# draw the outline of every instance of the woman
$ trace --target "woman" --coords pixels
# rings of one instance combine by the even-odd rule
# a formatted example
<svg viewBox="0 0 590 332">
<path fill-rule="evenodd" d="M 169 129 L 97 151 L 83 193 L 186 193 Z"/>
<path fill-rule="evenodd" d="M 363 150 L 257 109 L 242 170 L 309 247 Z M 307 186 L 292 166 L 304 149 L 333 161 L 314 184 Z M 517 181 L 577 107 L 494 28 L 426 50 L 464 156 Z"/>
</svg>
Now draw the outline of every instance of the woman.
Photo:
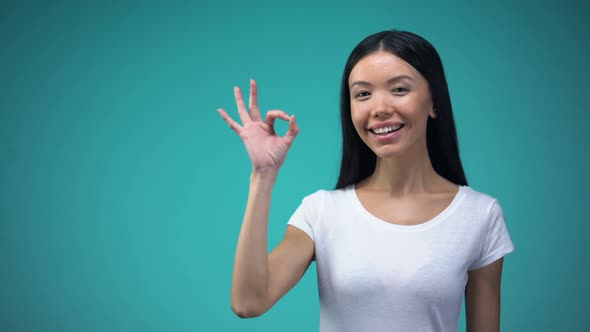
<svg viewBox="0 0 590 332">
<path fill-rule="evenodd" d="M 312 261 L 316 259 L 320 300 L 320 331 L 456 331 L 463 297 L 465 293 L 467 331 L 498 331 L 500 323 L 500 285 L 503 257 L 515 249 L 505 225 L 502 209 L 495 198 L 468 187 L 461 163 L 449 94 L 442 64 L 437 52 L 429 42 L 410 32 L 391 30 L 368 36 L 351 52 L 344 71 L 341 90 L 341 118 L 343 133 L 343 155 L 339 179 L 335 191 L 320 190 L 306 197 L 290 219 L 284 238 L 267 256 L 267 225 L 271 193 L 280 167 L 299 130 L 295 117 L 278 110 L 269 111 L 263 123 L 258 108 L 256 83 L 251 81 L 248 113 L 239 88 L 234 89 L 242 126 L 230 118 L 224 110 L 218 110 L 222 117 L 243 140 L 253 165 L 248 201 L 236 253 L 231 295 L 232 308 L 239 317 L 254 317 L 263 314 L 299 281 Z M 289 129 L 284 137 L 277 136 L 272 127 L 276 119 L 289 120 Z"/>
</svg>

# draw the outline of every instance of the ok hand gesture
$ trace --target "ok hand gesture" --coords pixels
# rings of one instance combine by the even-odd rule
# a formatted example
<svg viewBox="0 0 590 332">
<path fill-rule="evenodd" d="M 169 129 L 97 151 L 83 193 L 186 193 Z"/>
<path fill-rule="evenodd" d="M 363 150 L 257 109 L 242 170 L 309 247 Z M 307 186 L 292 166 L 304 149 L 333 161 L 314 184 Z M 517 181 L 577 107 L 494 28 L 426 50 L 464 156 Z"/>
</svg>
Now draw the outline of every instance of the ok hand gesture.
<svg viewBox="0 0 590 332">
<path fill-rule="evenodd" d="M 286 112 L 279 110 L 272 110 L 267 112 L 265 121 L 263 122 L 260 115 L 257 98 L 257 86 L 255 80 L 250 81 L 249 114 L 245 105 L 241 91 L 239 87 L 234 87 L 234 93 L 242 126 L 235 121 L 222 109 L 217 110 L 221 116 L 234 132 L 236 132 L 244 143 L 252 163 L 253 171 L 260 172 L 278 172 L 286 157 L 288 151 L 295 138 L 299 132 L 299 128 L 296 123 L 295 114 L 289 117 Z M 274 129 L 274 121 L 279 118 L 289 122 L 288 132 L 282 137 L 277 135 Z"/>
</svg>

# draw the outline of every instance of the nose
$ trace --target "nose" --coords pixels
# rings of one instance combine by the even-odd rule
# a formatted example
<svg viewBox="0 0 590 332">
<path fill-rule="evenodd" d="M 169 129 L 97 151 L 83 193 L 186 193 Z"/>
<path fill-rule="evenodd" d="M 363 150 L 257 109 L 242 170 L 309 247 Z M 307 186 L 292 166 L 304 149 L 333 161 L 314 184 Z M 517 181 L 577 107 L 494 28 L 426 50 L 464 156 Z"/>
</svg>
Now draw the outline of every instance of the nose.
<svg viewBox="0 0 590 332">
<path fill-rule="evenodd" d="M 391 115 L 394 111 L 393 105 L 392 104 L 389 99 L 389 95 L 377 94 L 375 95 L 373 108 L 374 112 L 374 116 L 380 118 L 385 118 L 391 116 Z"/>
</svg>

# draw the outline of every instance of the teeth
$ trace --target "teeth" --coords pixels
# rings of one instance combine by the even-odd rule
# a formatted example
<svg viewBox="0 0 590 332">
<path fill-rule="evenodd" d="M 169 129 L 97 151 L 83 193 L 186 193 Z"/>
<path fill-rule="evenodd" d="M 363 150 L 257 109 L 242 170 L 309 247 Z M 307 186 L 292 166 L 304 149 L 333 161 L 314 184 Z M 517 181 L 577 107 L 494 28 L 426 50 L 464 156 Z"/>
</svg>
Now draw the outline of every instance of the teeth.
<svg viewBox="0 0 590 332">
<path fill-rule="evenodd" d="M 378 134 L 381 134 L 394 131 L 399 129 L 403 125 L 398 125 L 400 126 L 392 127 L 394 126 L 378 128 L 373 129 L 374 132 Z"/>
</svg>

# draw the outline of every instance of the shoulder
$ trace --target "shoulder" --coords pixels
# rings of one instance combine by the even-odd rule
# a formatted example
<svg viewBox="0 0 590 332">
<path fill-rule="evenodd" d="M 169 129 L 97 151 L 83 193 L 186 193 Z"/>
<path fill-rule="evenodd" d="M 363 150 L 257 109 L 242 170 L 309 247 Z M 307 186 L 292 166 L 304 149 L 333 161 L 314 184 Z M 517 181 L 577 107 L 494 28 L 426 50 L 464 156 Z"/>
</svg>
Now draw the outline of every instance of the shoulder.
<svg viewBox="0 0 590 332">
<path fill-rule="evenodd" d="M 482 192 L 472 188 L 473 187 L 465 186 L 463 188 L 463 193 L 465 204 L 468 207 L 475 209 L 479 211 L 484 211 L 488 212 L 495 206 L 499 206 L 497 198 L 487 193 Z"/>
<path fill-rule="evenodd" d="M 464 216 L 468 218 L 474 225 L 478 225 L 483 230 L 488 230 L 495 227 L 500 227 L 504 220 L 504 212 L 502 207 L 499 202 L 497 197 L 486 193 L 475 190 L 469 187 L 464 187 L 464 203 L 462 204 Z"/>
<path fill-rule="evenodd" d="M 324 203 L 332 201 L 345 199 L 350 189 L 348 186 L 347 188 L 331 190 L 320 189 L 304 197 L 303 201 L 311 203 Z"/>
<path fill-rule="evenodd" d="M 332 207 L 341 207 L 346 203 L 345 201 L 350 199 L 349 195 L 350 193 L 350 187 L 347 188 L 331 190 L 320 189 L 304 197 L 303 198 L 301 204 L 307 211 L 320 211 L 328 209 Z"/>
<path fill-rule="evenodd" d="M 320 189 L 306 196 L 304 196 L 299 206 L 290 219 L 288 223 L 296 226 L 307 232 L 314 241 L 317 240 L 316 235 L 321 231 L 324 220 L 333 218 L 333 214 L 340 210 L 343 206 L 347 206 L 347 204 L 343 204 L 343 200 L 346 199 L 347 189 L 331 190 L 326 190 Z"/>
</svg>

